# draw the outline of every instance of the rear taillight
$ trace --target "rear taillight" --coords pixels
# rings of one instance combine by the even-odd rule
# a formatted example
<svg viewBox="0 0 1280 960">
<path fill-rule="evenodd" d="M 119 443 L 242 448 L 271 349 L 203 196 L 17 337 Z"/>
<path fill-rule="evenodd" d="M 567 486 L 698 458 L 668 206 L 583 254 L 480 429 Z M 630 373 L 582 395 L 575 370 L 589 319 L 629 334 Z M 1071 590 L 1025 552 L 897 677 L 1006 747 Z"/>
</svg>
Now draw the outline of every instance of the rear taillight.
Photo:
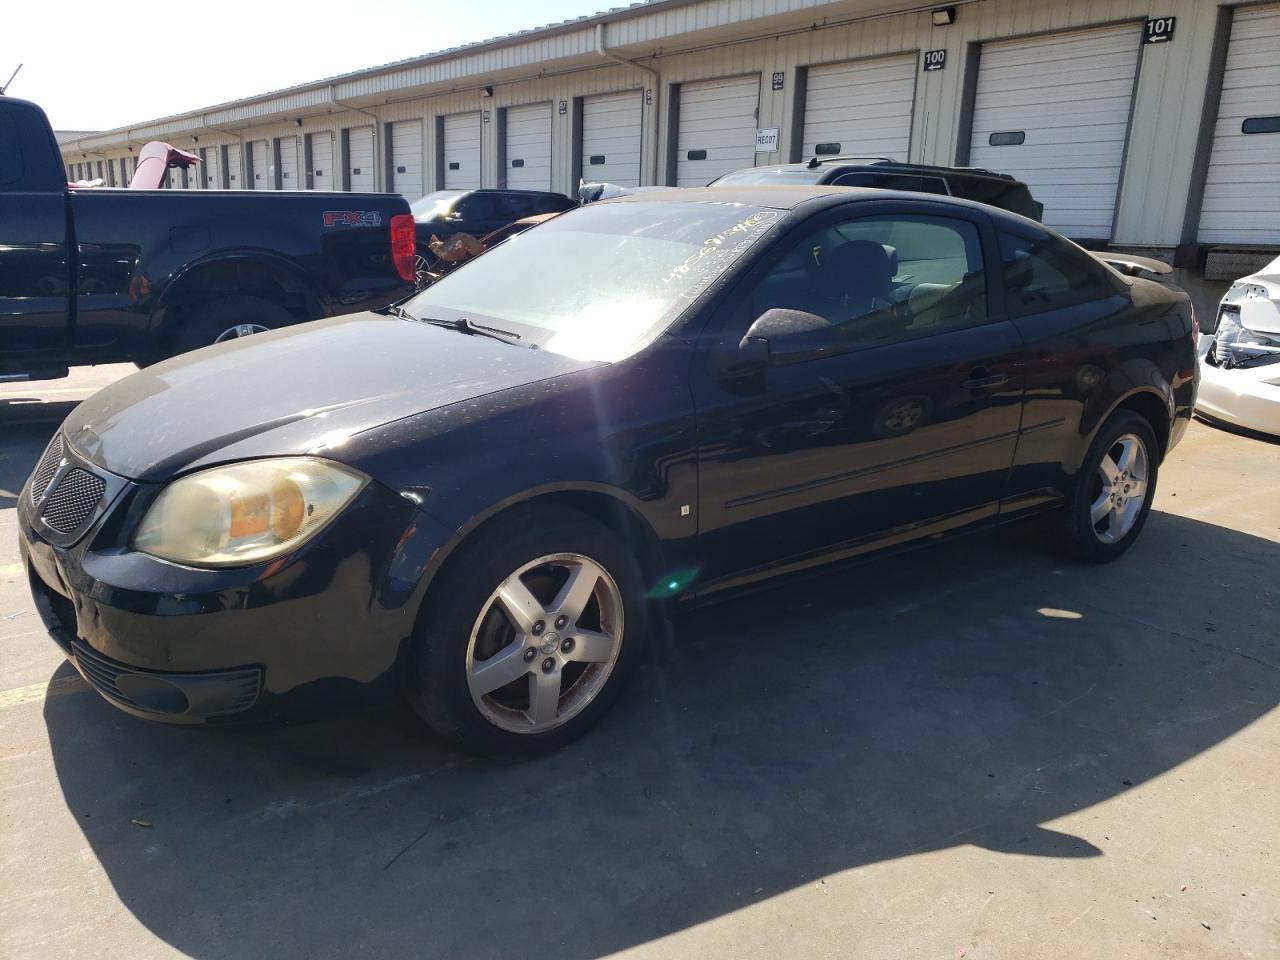
<svg viewBox="0 0 1280 960">
<path fill-rule="evenodd" d="M 413 216 L 408 214 L 399 214 L 392 217 L 390 221 L 390 234 L 392 258 L 398 274 L 405 282 L 413 282 L 415 278 L 415 261 L 416 243 L 415 222 Z"/>
</svg>

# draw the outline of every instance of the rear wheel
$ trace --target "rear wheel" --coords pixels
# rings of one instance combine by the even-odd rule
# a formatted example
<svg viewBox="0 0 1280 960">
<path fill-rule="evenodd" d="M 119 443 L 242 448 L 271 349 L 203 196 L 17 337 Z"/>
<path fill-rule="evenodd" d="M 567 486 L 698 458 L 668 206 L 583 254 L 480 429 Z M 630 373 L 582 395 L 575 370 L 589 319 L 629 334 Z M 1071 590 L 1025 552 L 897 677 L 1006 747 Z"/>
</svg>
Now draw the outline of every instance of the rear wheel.
<svg viewBox="0 0 1280 960">
<path fill-rule="evenodd" d="M 609 529 L 573 511 L 557 510 L 482 530 L 471 544 L 466 544 L 428 596 L 414 642 L 409 684 L 413 706 L 433 730 L 466 749 L 481 753 L 534 754 L 553 750 L 580 736 L 610 708 L 638 659 L 646 627 L 640 572 L 633 556 Z"/>
<path fill-rule="evenodd" d="M 264 298 L 247 295 L 238 295 L 218 299 L 198 308 L 180 328 L 174 340 L 171 356 L 206 346 L 252 335 L 296 323 L 297 319 L 281 306 Z"/>
<path fill-rule="evenodd" d="M 1156 486 L 1158 471 L 1158 447 L 1154 432 L 1146 419 L 1133 411 L 1121 410 L 1112 415 L 1099 431 L 1081 467 L 1071 496 L 1058 521 L 1058 534 L 1063 547 L 1075 558 L 1089 562 L 1107 562 L 1121 556 L 1138 537 L 1149 513 Z"/>
</svg>

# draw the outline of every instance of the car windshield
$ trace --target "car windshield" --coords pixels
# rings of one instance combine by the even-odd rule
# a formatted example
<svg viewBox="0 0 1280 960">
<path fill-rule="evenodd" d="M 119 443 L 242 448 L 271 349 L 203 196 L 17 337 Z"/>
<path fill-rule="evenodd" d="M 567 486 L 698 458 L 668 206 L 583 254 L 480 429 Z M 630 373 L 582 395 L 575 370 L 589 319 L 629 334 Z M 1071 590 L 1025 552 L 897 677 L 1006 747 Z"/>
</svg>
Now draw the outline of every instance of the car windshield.
<svg viewBox="0 0 1280 960">
<path fill-rule="evenodd" d="M 454 271 L 404 305 L 415 317 L 454 320 L 460 317 L 519 333 L 523 343 L 577 358 L 610 361 L 625 357 L 664 331 L 693 301 L 747 252 L 781 218 L 782 212 L 744 203 L 604 202 L 566 213 L 513 238 Z"/>
<path fill-rule="evenodd" d="M 462 190 L 440 190 L 428 194 L 413 202 L 410 206 L 411 211 L 415 218 L 422 219 L 430 218 L 445 213 L 454 202 L 467 192 Z"/>
<path fill-rule="evenodd" d="M 820 167 L 813 168 L 797 167 L 778 168 L 747 168 L 724 175 L 709 185 L 714 187 L 751 185 L 816 184 L 823 171 Z"/>
</svg>

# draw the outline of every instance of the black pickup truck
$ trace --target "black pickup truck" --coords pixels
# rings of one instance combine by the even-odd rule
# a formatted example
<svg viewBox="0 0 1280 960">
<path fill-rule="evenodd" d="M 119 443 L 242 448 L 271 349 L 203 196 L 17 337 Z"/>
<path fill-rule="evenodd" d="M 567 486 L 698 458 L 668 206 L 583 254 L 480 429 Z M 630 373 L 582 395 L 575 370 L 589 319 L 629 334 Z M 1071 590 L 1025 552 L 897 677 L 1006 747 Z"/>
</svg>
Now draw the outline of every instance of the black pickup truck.
<svg viewBox="0 0 1280 960">
<path fill-rule="evenodd" d="M 398 195 L 354 193 L 136 190 L 69 187 L 53 132 L 43 111 L 31 102 L 0 96 L 0 380 L 65 376 L 68 366 L 125 361 L 145 364 L 219 340 L 323 317 L 381 307 L 412 292 L 414 269 L 414 222 L 406 201 Z"/>
</svg>

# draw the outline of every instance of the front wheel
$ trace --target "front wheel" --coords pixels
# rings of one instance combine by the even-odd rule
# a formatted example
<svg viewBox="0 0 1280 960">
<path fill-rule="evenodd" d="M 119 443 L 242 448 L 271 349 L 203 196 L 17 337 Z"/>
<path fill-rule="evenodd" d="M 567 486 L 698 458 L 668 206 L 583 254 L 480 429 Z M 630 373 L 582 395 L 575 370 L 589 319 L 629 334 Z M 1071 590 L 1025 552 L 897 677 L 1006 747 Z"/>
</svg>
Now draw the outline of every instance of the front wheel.
<svg viewBox="0 0 1280 960">
<path fill-rule="evenodd" d="M 473 543 L 464 545 L 429 593 L 415 639 L 409 679 L 410 696 L 416 710 L 434 731 L 472 752 L 529 755 L 556 749 L 581 735 L 611 707 L 638 659 L 646 628 L 640 572 L 633 556 L 609 529 L 573 511 L 554 511 L 480 531 Z"/>
<path fill-rule="evenodd" d="M 1112 415 L 1100 429 L 1083 462 L 1072 493 L 1058 521 L 1058 533 L 1062 545 L 1069 554 L 1079 560 L 1098 563 L 1111 561 L 1126 552 L 1137 538 L 1148 517 L 1155 491 L 1159 466 L 1157 441 L 1148 420 L 1135 412 L 1123 410 Z"/>
</svg>

